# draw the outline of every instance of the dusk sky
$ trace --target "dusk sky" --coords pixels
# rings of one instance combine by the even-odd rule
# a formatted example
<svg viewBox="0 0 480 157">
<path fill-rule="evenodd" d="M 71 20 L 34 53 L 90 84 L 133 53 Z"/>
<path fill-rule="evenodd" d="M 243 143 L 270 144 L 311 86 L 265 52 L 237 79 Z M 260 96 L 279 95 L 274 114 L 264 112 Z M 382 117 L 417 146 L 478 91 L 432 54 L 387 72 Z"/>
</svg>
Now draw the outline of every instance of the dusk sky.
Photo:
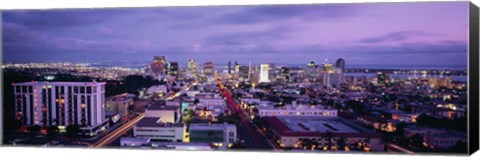
<svg viewBox="0 0 480 157">
<path fill-rule="evenodd" d="M 152 61 L 154 55 L 166 56 L 169 61 L 179 61 L 183 67 L 189 58 L 197 59 L 201 63 L 208 61 L 224 64 L 230 60 L 244 64 L 251 63 L 280 63 L 305 64 L 312 59 L 320 63 L 327 58 L 331 63 L 338 58 L 344 58 L 348 64 L 374 64 L 443 65 L 465 65 L 467 61 L 468 23 L 468 2 L 432 2 L 428 3 L 391 3 L 343 4 L 244 6 L 212 6 L 178 7 L 92 9 L 34 10 L 25 11 L 19 10 L 2 12 L 3 52 L 4 62 L 14 62 L 37 61 L 48 62 L 71 61 Z"/>
</svg>

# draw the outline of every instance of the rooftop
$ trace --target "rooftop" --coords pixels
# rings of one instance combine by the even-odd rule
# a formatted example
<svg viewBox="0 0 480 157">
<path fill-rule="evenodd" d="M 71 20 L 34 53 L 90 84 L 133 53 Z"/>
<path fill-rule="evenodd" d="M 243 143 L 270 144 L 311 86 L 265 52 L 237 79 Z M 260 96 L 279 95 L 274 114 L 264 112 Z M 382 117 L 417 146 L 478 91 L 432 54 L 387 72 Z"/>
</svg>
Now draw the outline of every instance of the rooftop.
<svg viewBox="0 0 480 157">
<path fill-rule="evenodd" d="M 160 122 L 160 118 L 144 117 L 143 119 L 139 121 L 136 125 L 136 127 L 183 127 L 184 125 L 185 124 L 168 123 L 162 123 Z"/>
<path fill-rule="evenodd" d="M 212 123 L 214 124 L 210 123 L 192 123 L 189 128 L 192 129 L 196 129 L 200 130 L 207 129 L 222 129 L 222 130 L 226 127 L 232 126 L 230 127 L 235 127 L 235 125 L 226 123 Z"/>
<path fill-rule="evenodd" d="M 46 82 L 48 81 L 42 82 L 35 81 L 31 82 L 26 82 L 18 83 L 14 83 L 14 85 L 60 85 L 58 86 L 71 85 L 79 86 L 86 85 L 94 85 L 100 84 L 102 85 L 107 83 L 103 82 Z"/>
<path fill-rule="evenodd" d="M 162 100 L 163 101 L 158 101 L 154 102 L 151 106 L 146 109 L 148 110 L 178 110 L 179 107 L 177 106 L 166 106 L 166 102 Z"/>
<path fill-rule="evenodd" d="M 379 135 L 369 131 L 362 127 L 342 119 L 338 117 L 315 117 L 311 116 L 305 117 L 296 117 L 287 116 L 283 117 L 268 117 L 267 119 L 273 128 L 278 131 L 281 136 L 325 136 L 329 132 L 335 136 L 356 137 L 379 137 Z"/>
</svg>

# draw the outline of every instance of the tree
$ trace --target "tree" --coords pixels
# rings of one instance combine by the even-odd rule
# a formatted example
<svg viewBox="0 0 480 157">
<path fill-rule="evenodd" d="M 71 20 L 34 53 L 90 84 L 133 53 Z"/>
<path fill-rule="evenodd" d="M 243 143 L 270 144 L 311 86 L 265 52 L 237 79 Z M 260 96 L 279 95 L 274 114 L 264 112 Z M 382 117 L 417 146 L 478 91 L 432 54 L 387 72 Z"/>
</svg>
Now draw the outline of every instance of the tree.
<svg viewBox="0 0 480 157">
<path fill-rule="evenodd" d="M 59 133 L 59 128 L 56 126 L 49 126 L 47 129 L 47 135 L 50 140 L 57 136 Z"/>
<path fill-rule="evenodd" d="M 66 136 L 70 138 L 75 140 L 79 137 L 78 133 L 80 132 L 80 128 L 79 125 L 75 124 L 73 125 L 71 125 L 67 126 L 66 131 L 67 131 Z"/>
<path fill-rule="evenodd" d="M 327 149 L 330 150 L 331 150 L 333 143 L 332 139 L 333 141 L 333 133 L 328 130 L 327 130 L 324 138 L 328 141 L 327 145 Z"/>
<path fill-rule="evenodd" d="M 40 133 L 41 129 L 42 128 L 38 125 L 35 125 L 29 128 L 29 132 L 33 135 L 36 135 Z"/>
<path fill-rule="evenodd" d="M 382 136 L 381 141 L 382 145 L 383 143 L 384 149 L 383 147 L 384 151 L 387 151 L 388 145 L 390 141 L 391 143 L 391 136 L 384 136 L 386 135 Z"/>
<path fill-rule="evenodd" d="M 199 103 L 199 99 L 195 98 L 193 103 L 195 104 L 195 105 Z"/>
<path fill-rule="evenodd" d="M 243 142 L 239 141 L 235 142 L 231 147 L 231 149 L 242 149 L 246 148 L 246 146 Z"/>
<path fill-rule="evenodd" d="M 133 113 L 136 107 L 134 106 L 136 105 L 129 105 L 127 109 L 129 114 Z"/>
<path fill-rule="evenodd" d="M 344 137 L 340 137 L 337 141 L 337 144 L 339 148 L 339 150 L 345 150 L 346 143 L 346 139 Z"/>
<path fill-rule="evenodd" d="M 422 148 L 423 147 L 424 139 L 422 135 L 421 137 L 421 135 L 417 133 L 418 134 L 413 135 L 410 140 L 412 145 L 418 147 L 418 148 Z"/>
</svg>

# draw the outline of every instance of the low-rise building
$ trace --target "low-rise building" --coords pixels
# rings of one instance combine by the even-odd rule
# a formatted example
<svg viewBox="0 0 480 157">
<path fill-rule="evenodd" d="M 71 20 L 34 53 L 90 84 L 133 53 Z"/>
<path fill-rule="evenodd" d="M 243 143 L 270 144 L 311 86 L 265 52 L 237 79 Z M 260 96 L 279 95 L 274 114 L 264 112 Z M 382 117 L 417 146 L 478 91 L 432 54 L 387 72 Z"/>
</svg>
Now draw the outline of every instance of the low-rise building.
<svg viewBox="0 0 480 157">
<path fill-rule="evenodd" d="M 145 117 L 158 118 L 160 118 L 160 121 L 164 123 L 176 123 L 180 122 L 181 118 L 180 106 L 167 106 L 165 101 L 158 101 L 156 102 L 155 102 L 150 106 L 146 109 L 145 113 Z"/>
<path fill-rule="evenodd" d="M 423 140 L 428 147 L 440 149 L 447 149 L 455 145 L 460 142 L 467 142 L 467 138 L 466 134 L 462 133 L 447 131 L 449 130 L 443 129 L 435 128 L 412 125 L 404 128 L 404 137 L 407 138 L 411 138 L 415 136 L 416 135 L 423 137 Z"/>
<path fill-rule="evenodd" d="M 263 103 L 259 105 L 257 105 L 258 111 L 258 113 L 260 117 L 271 116 L 319 116 L 336 117 L 337 115 L 337 110 L 335 109 L 327 109 L 320 105 L 315 105 L 295 104 L 291 104 L 283 106 L 277 107 L 273 105 L 269 104 L 265 104 Z"/>
<path fill-rule="evenodd" d="M 164 123 L 162 122 L 160 118 L 146 117 L 145 117 L 137 123 L 134 128 L 134 132 L 133 133 L 135 137 L 140 138 L 148 138 L 153 140 L 162 141 L 179 142 L 183 142 L 184 140 L 186 128 L 184 124 Z"/>
<path fill-rule="evenodd" d="M 237 140 L 237 129 L 235 125 L 225 123 L 221 124 L 199 123 L 194 123 L 196 124 L 191 124 L 189 128 L 189 141 L 192 142 L 206 142 L 211 143 L 218 147 L 231 147 Z"/>
<path fill-rule="evenodd" d="M 329 146 L 332 149 L 343 149 L 338 147 L 344 147 L 345 150 L 362 149 L 366 151 L 383 151 L 384 147 L 381 143 L 381 135 L 370 131 L 360 126 L 337 117 L 300 116 L 283 116 L 279 117 L 268 117 L 267 120 L 271 126 L 269 129 L 268 133 L 272 135 L 275 142 L 282 148 L 299 148 L 304 149 L 306 145 L 302 145 L 303 140 L 308 139 L 316 143 L 312 145 L 312 148 L 305 148 L 308 149 L 315 149 L 326 150 Z M 343 143 L 339 142 L 343 139 Z"/>
</svg>

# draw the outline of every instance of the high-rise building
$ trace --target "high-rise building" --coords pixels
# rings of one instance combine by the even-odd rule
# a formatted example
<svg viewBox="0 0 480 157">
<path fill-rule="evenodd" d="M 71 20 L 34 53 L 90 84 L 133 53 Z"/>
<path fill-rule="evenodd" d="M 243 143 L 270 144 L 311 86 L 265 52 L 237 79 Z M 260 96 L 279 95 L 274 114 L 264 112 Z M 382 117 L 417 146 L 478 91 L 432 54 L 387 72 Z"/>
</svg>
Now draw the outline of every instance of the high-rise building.
<svg viewBox="0 0 480 157">
<path fill-rule="evenodd" d="M 328 87 L 331 86 L 331 75 L 334 71 L 334 67 L 333 64 L 325 63 L 323 65 L 323 74 L 322 72 L 323 78 L 322 83 L 323 85 Z"/>
<path fill-rule="evenodd" d="M 232 69 L 231 66 L 231 61 L 228 61 L 228 74 L 231 74 Z"/>
<path fill-rule="evenodd" d="M 239 69 L 238 75 L 240 80 L 246 81 L 249 80 L 249 67 L 247 66 L 240 66 Z"/>
<path fill-rule="evenodd" d="M 269 80 L 270 82 L 274 82 L 276 81 L 277 73 L 276 67 L 275 64 L 271 63 L 268 64 L 269 68 L 269 72 L 268 70 L 269 76 Z"/>
<path fill-rule="evenodd" d="M 171 62 L 170 63 L 169 73 L 172 77 L 173 76 L 177 77 L 179 72 L 179 63 L 174 61 L 173 61 Z"/>
<path fill-rule="evenodd" d="M 163 75 L 167 73 L 167 66 L 168 68 L 166 57 L 164 56 L 154 56 L 154 60 L 152 64 L 151 63 L 151 68 L 152 72 L 156 75 Z"/>
<path fill-rule="evenodd" d="M 29 126 L 37 125 L 42 126 L 54 126 L 65 127 L 71 125 L 79 125 L 81 132 L 85 135 L 93 136 L 97 134 L 108 127 L 108 119 L 105 118 L 105 82 L 26 82 L 24 83 L 14 83 L 15 108 L 17 119 L 21 120 L 23 126 Z"/>
<path fill-rule="evenodd" d="M 259 82 L 270 82 L 269 75 L 270 68 L 269 64 L 261 64 L 260 67 L 260 78 Z"/>
<path fill-rule="evenodd" d="M 189 59 L 188 61 L 187 70 L 188 68 L 188 73 L 189 73 L 191 77 L 196 77 L 197 75 L 198 68 L 198 64 L 195 59 Z"/>
<path fill-rule="evenodd" d="M 240 64 L 236 63 L 238 62 L 236 60 L 235 63 L 234 67 L 235 73 L 239 73 L 240 69 Z"/>
<path fill-rule="evenodd" d="M 342 83 L 345 83 L 345 75 L 344 77 L 345 69 L 345 61 L 341 58 L 337 59 L 337 60 L 335 64 L 335 68 L 334 71 L 336 79 L 335 82 L 336 85 L 338 85 Z"/>
<path fill-rule="evenodd" d="M 311 61 L 307 64 L 307 68 L 306 71 L 307 77 L 310 82 L 316 82 L 318 79 L 319 78 L 318 65 L 315 61 L 311 60 L 313 61 Z"/>
<path fill-rule="evenodd" d="M 345 60 L 341 58 L 337 59 L 337 60 L 335 64 L 335 68 L 337 68 L 341 70 L 340 72 L 343 73 L 345 73 Z"/>
<path fill-rule="evenodd" d="M 214 63 L 212 62 L 206 62 L 204 65 L 204 74 L 207 76 L 213 76 L 214 72 Z"/>
</svg>

